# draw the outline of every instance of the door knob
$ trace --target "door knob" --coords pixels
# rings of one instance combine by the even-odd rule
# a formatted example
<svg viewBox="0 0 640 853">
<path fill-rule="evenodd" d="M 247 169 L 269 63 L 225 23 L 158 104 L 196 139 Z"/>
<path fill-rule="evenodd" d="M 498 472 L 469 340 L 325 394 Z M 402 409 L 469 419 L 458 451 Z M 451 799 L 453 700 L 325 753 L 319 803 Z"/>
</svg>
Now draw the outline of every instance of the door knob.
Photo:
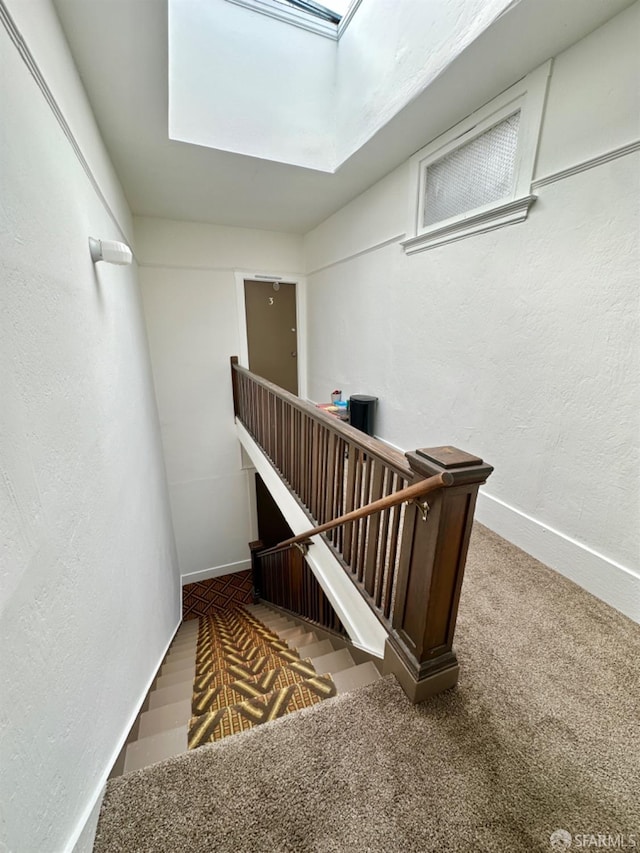
<svg viewBox="0 0 640 853">
<path fill-rule="evenodd" d="M 291 357 L 297 358 L 297 352 L 295 351 L 291 351 Z"/>
</svg>

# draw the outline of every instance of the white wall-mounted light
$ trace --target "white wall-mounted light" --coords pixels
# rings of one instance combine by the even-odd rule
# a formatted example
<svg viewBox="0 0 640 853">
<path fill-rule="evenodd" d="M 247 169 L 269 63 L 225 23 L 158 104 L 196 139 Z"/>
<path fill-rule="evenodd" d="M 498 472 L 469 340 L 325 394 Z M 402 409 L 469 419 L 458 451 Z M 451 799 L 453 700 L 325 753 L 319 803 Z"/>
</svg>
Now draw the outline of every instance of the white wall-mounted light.
<svg viewBox="0 0 640 853">
<path fill-rule="evenodd" d="M 132 253 L 130 249 L 126 244 L 115 241 L 104 241 L 90 237 L 89 242 L 91 257 L 94 264 L 100 261 L 121 265 L 129 265 L 132 261 Z"/>
</svg>

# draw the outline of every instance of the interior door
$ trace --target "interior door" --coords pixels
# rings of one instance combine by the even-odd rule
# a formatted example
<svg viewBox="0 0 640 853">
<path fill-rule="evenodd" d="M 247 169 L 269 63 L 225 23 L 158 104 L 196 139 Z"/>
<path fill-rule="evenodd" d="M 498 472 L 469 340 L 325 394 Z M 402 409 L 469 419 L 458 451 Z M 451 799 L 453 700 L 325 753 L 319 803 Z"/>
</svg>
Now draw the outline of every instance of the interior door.
<svg viewBox="0 0 640 853">
<path fill-rule="evenodd" d="M 249 369 L 258 375 L 297 395 L 298 393 L 296 300 L 295 283 L 244 280 L 249 365 Z"/>
</svg>

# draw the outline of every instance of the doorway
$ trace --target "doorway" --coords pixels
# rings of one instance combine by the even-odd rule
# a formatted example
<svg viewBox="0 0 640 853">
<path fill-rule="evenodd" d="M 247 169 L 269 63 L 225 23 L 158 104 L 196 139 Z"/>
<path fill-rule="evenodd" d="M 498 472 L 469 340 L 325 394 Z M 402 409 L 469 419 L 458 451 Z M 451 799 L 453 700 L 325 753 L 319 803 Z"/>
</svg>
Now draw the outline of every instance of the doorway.
<svg viewBox="0 0 640 853">
<path fill-rule="evenodd" d="M 254 373 L 297 395 L 298 391 L 298 348 L 296 294 L 296 285 L 292 283 L 244 279 L 245 308 L 248 350 L 248 367 Z"/>
</svg>

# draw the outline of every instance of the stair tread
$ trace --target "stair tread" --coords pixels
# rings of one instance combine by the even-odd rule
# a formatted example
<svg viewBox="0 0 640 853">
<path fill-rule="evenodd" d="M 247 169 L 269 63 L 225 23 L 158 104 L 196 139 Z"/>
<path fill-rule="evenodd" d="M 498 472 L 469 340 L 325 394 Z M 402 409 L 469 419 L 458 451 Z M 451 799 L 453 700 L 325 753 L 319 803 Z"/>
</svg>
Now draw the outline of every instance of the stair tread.
<svg viewBox="0 0 640 853">
<path fill-rule="evenodd" d="M 365 686 L 381 678 L 380 674 L 373 661 L 367 661 L 358 665 L 336 672 L 332 676 L 338 694 L 349 692 Z"/>
<path fill-rule="evenodd" d="M 149 706 L 148 710 L 153 710 L 164 705 L 175 703 L 186 699 L 190 700 L 193 692 L 193 681 L 183 681 L 176 684 L 168 686 L 152 691 L 149 695 Z"/>
<path fill-rule="evenodd" d="M 156 690 L 162 689 L 169 686 L 187 681 L 192 685 L 195 677 L 195 666 L 189 670 L 181 670 L 171 673 L 159 675 L 154 684 L 153 689 Z"/>
<path fill-rule="evenodd" d="M 354 661 L 346 648 L 345 648 L 315 657 L 311 656 L 311 661 L 317 672 L 328 672 L 332 674 L 354 666 Z"/>
<path fill-rule="evenodd" d="M 198 634 L 199 626 L 198 620 L 192 620 L 182 624 L 176 633 L 175 638 L 189 638 Z"/>
<path fill-rule="evenodd" d="M 335 650 L 330 640 L 326 639 L 326 640 L 317 641 L 301 647 L 304 651 L 305 657 L 316 658 L 322 655 L 329 654 Z M 294 641 L 293 646 L 297 648 Z"/>
<path fill-rule="evenodd" d="M 306 647 L 319 642 L 316 632 L 308 632 L 292 639 L 289 643 L 290 647 L 297 649 L 306 648 Z"/>
<path fill-rule="evenodd" d="M 186 651 L 194 652 L 197 647 L 197 638 L 193 638 L 193 640 L 177 640 L 173 642 L 168 651 L 168 656 L 175 653 L 188 652 Z"/>
<path fill-rule="evenodd" d="M 185 724 L 191 716 L 191 702 L 188 698 L 177 702 L 173 703 L 145 712 L 140 715 L 138 738 L 139 739 L 160 733 L 163 731 L 179 727 Z"/>
<path fill-rule="evenodd" d="M 296 623 L 291 620 L 280 617 L 261 620 L 268 629 L 273 631 L 284 630 L 296 627 Z"/>
<path fill-rule="evenodd" d="M 154 735 L 149 736 L 133 742 L 127 747 L 125 758 L 124 774 L 142 768 L 188 751 L 187 743 L 188 727 L 185 723 L 179 727 L 173 728 Z"/>
<path fill-rule="evenodd" d="M 163 662 L 164 663 L 180 661 L 184 659 L 188 659 L 195 656 L 196 647 L 194 643 L 194 647 L 180 648 L 175 649 L 171 648 L 168 652 Z"/>
<path fill-rule="evenodd" d="M 181 670 L 193 670 L 195 666 L 195 656 L 173 661 L 169 661 L 163 664 L 160 671 L 160 674 L 164 675 Z"/>
<path fill-rule="evenodd" d="M 298 625 L 298 626 L 280 631 L 276 632 L 281 639 L 288 640 L 292 638 L 300 636 L 306 633 L 306 629 L 302 626 Z"/>
</svg>

